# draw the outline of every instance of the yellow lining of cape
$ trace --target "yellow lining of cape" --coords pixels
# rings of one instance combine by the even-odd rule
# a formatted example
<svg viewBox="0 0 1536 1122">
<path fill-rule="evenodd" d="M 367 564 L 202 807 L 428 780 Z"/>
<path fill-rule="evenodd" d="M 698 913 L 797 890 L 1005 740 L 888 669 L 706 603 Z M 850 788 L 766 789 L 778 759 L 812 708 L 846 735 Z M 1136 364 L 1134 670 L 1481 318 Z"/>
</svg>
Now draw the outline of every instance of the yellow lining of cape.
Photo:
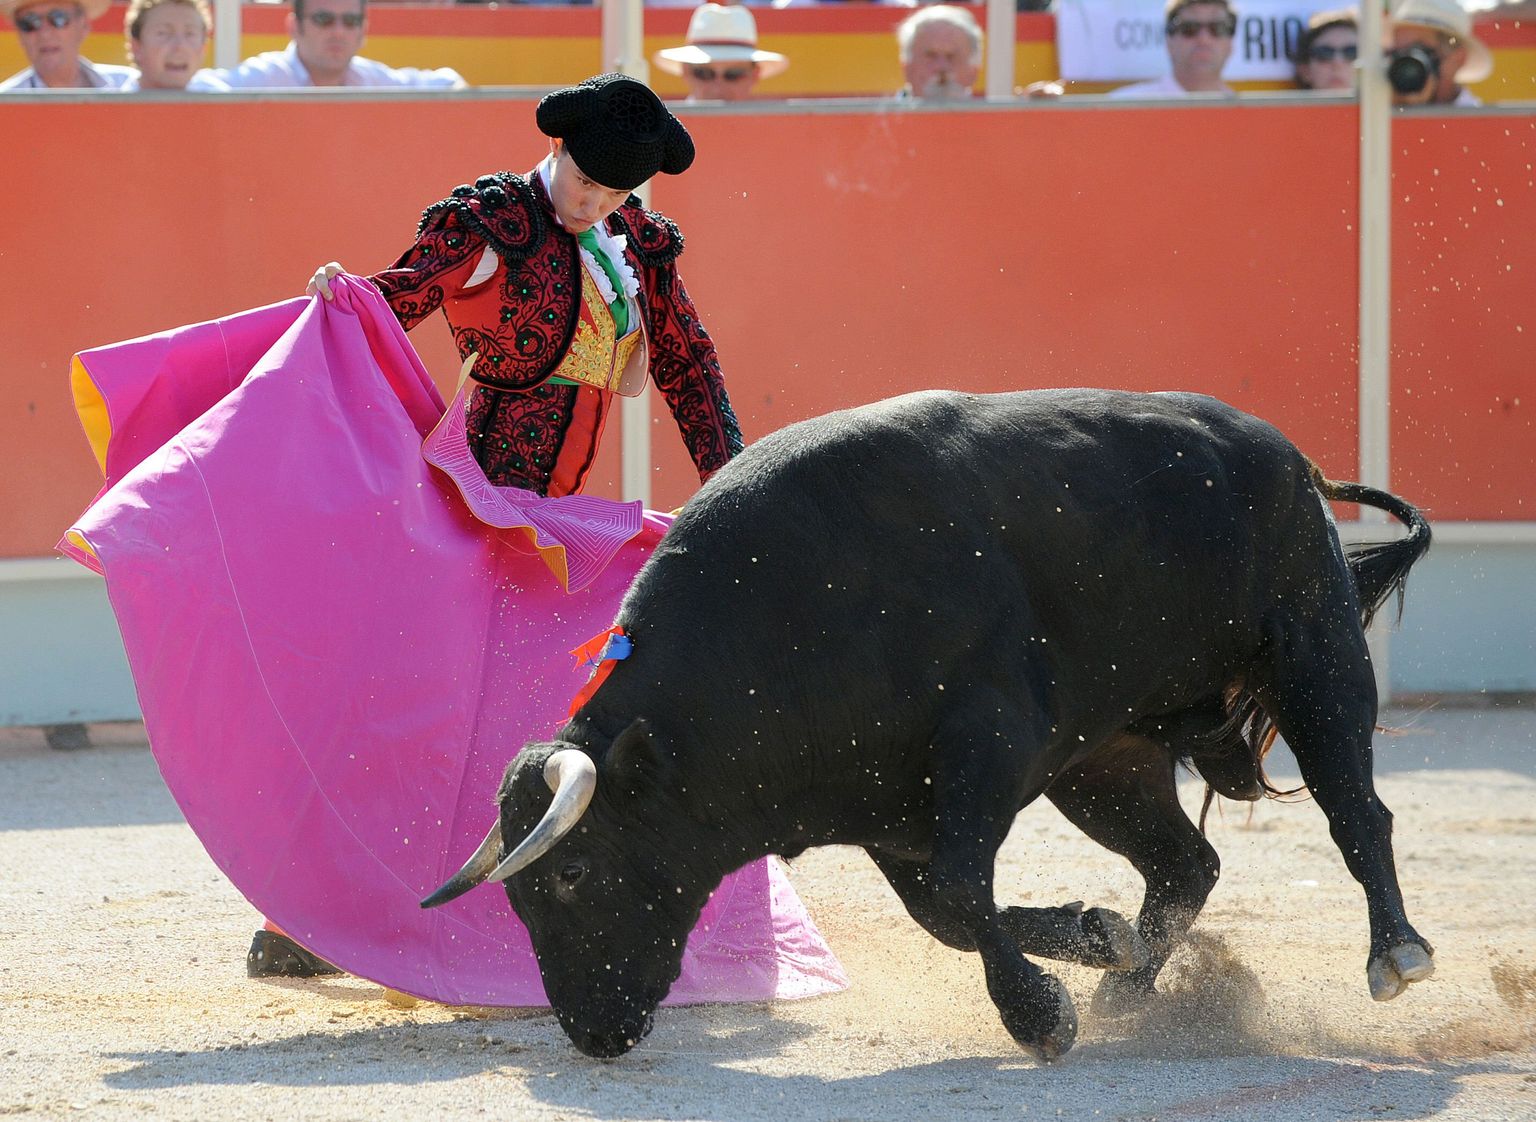
<svg viewBox="0 0 1536 1122">
<path fill-rule="evenodd" d="M 66 532 L 65 539 L 82 552 L 99 561 L 99 557 L 92 546 L 78 531 L 71 529 Z"/>
<path fill-rule="evenodd" d="M 112 433 L 110 416 L 103 396 L 86 369 L 80 357 L 77 353 L 71 359 L 70 380 L 75 408 L 100 469 L 105 477 L 107 452 Z"/>
<path fill-rule="evenodd" d="M 533 527 L 524 525 L 511 528 L 521 531 L 534 546 L 544 563 L 559 580 L 563 591 L 570 593 L 568 565 L 565 547 L 561 545 L 545 546 L 538 544 L 537 532 Z"/>
</svg>

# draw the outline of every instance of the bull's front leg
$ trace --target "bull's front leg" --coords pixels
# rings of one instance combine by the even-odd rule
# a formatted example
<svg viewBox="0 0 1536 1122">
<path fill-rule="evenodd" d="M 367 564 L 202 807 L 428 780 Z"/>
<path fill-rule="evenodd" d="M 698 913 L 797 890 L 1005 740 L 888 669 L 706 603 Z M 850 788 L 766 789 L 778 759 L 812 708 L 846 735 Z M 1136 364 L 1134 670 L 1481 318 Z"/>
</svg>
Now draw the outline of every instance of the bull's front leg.
<svg viewBox="0 0 1536 1122">
<path fill-rule="evenodd" d="M 1152 993 L 1159 972 L 1198 916 L 1219 875 L 1219 858 L 1184 812 L 1178 798 L 1172 761 L 1161 750 L 1150 751 L 1137 760 L 1117 759 L 1105 764 L 1090 763 L 1065 774 L 1046 793 L 1069 820 L 1099 844 L 1126 857 L 1142 877 L 1146 887 L 1137 926 L 1150 954 L 1138 969 L 1104 976 L 1094 999 L 1094 1011 L 1116 1015 L 1136 1008 Z"/>
<path fill-rule="evenodd" d="M 1009 906 L 998 911 L 1000 922 L 1024 955 L 1050 958 L 1108 970 L 1130 970 L 1146 966 L 1149 951 L 1134 927 L 1117 913 L 1100 907 L 1085 909 L 1081 902 L 1056 907 L 1032 908 Z M 961 927 L 949 913 L 940 907 L 934 893 L 928 864 L 869 849 L 869 853 L 916 922 L 947 947 L 970 952 L 977 950 L 967 929 Z"/>
<path fill-rule="evenodd" d="M 998 915 L 993 892 L 995 858 L 1021 802 L 1028 802 L 1038 790 L 1021 797 L 1020 759 L 1033 759 L 1033 753 L 1007 743 L 1026 724 L 1021 720 L 1007 729 L 991 725 L 979 727 L 964 718 L 951 718 L 934 738 L 934 839 L 928 869 L 935 912 L 943 922 L 963 931 L 982 959 L 988 991 L 1006 1028 L 1018 1043 L 1049 1062 L 1070 1049 L 1075 1039 L 1078 1019 L 1070 997 L 1062 984 L 1029 961 Z M 999 712 L 994 705 L 972 711 Z"/>
<path fill-rule="evenodd" d="M 1117 912 L 1102 907 L 1084 908 L 1082 901 L 1053 908 L 1031 908 L 1008 906 L 1000 911 L 1000 921 L 1025 954 L 1072 962 L 1113 972 L 1138 970 L 1146 966 L 1150 957 L 1149 949 L 1136 928 Z"/>
</svg>

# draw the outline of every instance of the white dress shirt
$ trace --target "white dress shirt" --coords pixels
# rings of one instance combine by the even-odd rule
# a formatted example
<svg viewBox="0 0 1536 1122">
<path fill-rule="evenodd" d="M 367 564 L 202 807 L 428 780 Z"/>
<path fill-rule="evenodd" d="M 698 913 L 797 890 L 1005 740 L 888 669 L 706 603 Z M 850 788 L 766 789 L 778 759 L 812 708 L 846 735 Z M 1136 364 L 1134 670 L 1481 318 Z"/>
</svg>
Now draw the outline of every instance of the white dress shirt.
<svg viewBox="0 0 1536 1122">
<path fill-rule="evenodd" d="M 208 70 L 200 70 L 190 78 L 185 88 L 187 92 L 230 92 L 230 86 L 213 76 L 215 72 Z M 139 92 L 143 89 L 140 84 L 141 74 L 135 71 L 128 81 L 120 88 L 125 92 Z"/>
<path fill-rule="evenodd" d="M 266 52 L 243 61 L 236 68 L 201 71 L 233 89 L 313 87 L 315 83 L 298 55 L 295 44 L 291 42 L 284 51 Z M 457 72 L 448 68 L 429 70 L 414 68 L 394 68 L 377 61 L 357 56 L 349 64 L 343 85 L 353 87 L 463 88 L 467 84 Z"/>
<path fill-rule="evenodd" d="M 95 64 L 81 58 L 79 63 L 81 74 L 93 89 L 122 89 L 130 79 L 137 80 L 138 72 L 135 68 L 110 64 Z M 41 80 L 33 69 L 30 67 L 0 83 L 0 91 L 43 89 L 50 88 Z"/>
</svg>

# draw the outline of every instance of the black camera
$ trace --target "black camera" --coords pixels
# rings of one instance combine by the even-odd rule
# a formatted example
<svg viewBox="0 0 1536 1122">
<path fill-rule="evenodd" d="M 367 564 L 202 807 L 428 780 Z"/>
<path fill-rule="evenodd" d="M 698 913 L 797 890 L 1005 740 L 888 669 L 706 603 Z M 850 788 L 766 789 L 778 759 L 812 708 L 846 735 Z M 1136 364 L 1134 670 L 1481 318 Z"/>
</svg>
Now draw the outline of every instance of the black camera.
<svg viewBox="0 0 1536 1122">
<path fill-rule="evenodd" d="M 1387 52 L 1387 77 L 1394 90 L 1400 94 L 1415 94 L 1421 92 L 1431 80 L 1437 79 L 1440 71 L 1440 60 L 1437 54 L 1419 45 L 1412 45 Z"/>
</svg>

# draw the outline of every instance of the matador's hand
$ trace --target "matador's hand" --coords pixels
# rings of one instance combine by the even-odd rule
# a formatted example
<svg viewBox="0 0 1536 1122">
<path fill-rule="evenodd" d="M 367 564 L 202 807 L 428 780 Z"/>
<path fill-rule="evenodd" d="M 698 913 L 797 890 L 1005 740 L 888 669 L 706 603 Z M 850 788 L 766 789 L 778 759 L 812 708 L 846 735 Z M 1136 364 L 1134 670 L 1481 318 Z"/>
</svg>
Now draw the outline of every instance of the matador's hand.
<svg viewBox="0 0 1536 1122">
<path fill-rule="evenodd" d="M 340 263 L 333 261 L 327 263 L 316 270 L 306 289 L 306 295 L 320 294 L 327 301 L 334 300 L 334 294 L 329 283 L 331 278 L 345 271 Z"/>
</svg>

